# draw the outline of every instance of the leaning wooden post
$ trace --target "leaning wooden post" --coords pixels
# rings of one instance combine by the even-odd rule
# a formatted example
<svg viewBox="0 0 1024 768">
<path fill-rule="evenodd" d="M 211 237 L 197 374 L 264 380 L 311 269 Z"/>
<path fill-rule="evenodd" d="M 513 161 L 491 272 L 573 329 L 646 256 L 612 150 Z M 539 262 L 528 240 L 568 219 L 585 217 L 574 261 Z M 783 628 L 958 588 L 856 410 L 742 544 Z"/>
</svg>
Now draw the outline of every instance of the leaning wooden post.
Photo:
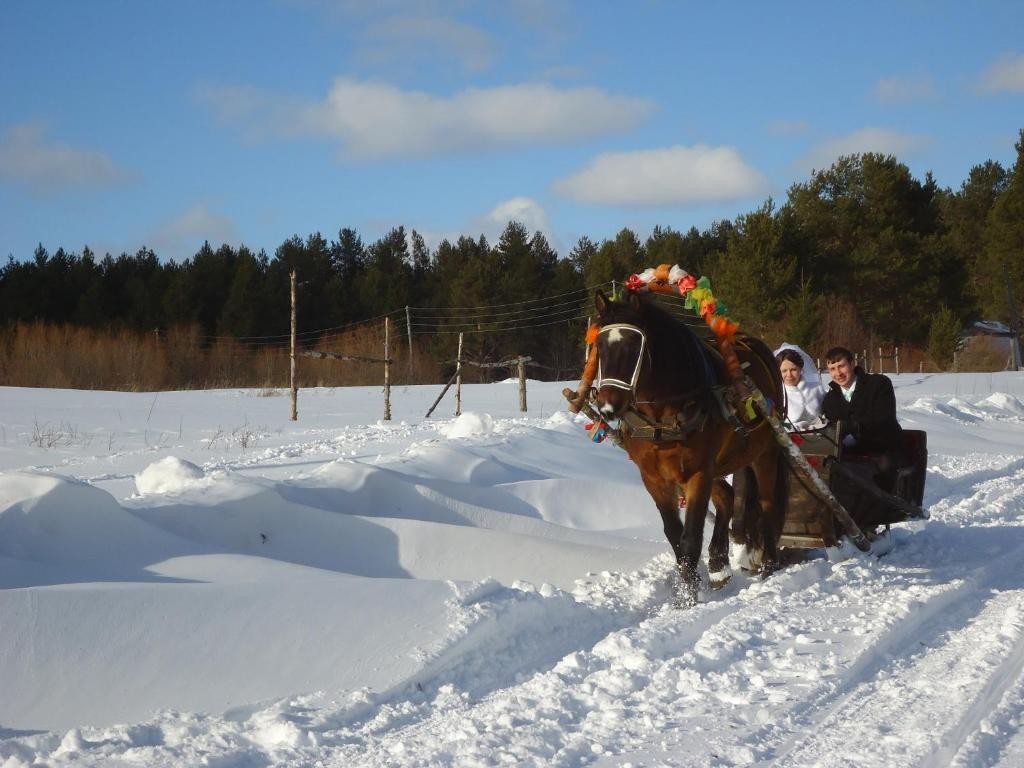
<svg viewBox="0 0 1024 768">
<path fill-rule="evenodd" d="M 462 365 L 463 333 L 460 331 L 458 339 L 458 349 L 456 365 L 456 372 L 455 417 L 461 416 L 461 386 L 462 380 L 461 375 Z"/>
<path fill-rule="evenodd" d="M 521 412 L 527 412 L 525 366 L 525 359 L 522 355 L 517 358 L 517 364 L 519 380 L 520 408 Z"/>
<path fill-rule="evenodd" d="M 899 354 L 899 347 L 897 346 L 894 353 L 895 357 L 895 375 L 899 375 L 900 371 Z"/>
<path fill-rule="evenodd" d="M 391 421 L 390 392 L 390 364 L 391 362 L 389 354 L 389 331 L 390 327 L 389 318 L 385 316 L 384 353 L 384 397 L 385 401 L 384 416 L 385 421 Z"/>
<path fill-rule="evenodd" d="M 297 283 L 296 272 L 293 268 L 290 273 L 290 372 L 291 406 L 290 420 L 297 421 L 297 386 L 296 363 L 296 334 L 297 324 L 296 301 L 296 289 Z"/>
</svg>

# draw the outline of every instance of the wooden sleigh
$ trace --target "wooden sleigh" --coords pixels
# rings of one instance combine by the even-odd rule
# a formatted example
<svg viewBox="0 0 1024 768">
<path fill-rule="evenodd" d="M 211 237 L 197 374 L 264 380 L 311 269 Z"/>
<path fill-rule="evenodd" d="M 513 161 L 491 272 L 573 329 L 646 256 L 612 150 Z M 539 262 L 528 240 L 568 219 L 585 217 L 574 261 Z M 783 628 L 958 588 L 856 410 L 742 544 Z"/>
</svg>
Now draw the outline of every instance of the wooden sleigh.
<svg viewBox="0 0 1024 768">
<path fill-rule="evenodd" d="M 922 508 L 928 453 L 926 432 L 919 430 L 902 430 L 903 451 L 910 462 L 897 470 L 895 493 L 891 494 L 874 485 L 869 457 L 843 448 L 841 441 L 837 440 L 839 424 L 818 430 L 791 433 L 791 437 L 811 467 L 829 487 L 868 540 L 875 538 L 878 528 L 928 516 Z M 786 517 L 779 545 L 787 548 L 808 549 L 837 546 L 844 532 L 832 511 L 803 475 L 791 467 L 791 480 Z"/>
</svg>

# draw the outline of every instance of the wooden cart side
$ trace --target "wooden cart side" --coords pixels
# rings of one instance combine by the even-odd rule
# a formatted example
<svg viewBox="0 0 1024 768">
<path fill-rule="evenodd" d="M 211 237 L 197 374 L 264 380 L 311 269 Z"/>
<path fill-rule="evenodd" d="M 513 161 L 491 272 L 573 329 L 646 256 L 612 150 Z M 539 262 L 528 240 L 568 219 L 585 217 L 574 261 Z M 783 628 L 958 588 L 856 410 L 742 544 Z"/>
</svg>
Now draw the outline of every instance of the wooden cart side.
<svg viewBox="0 0 1024 768">
<path fill-rule="evenodd" d="M 779 545 L 787 548 L 810 549 L 834 546 L 839 542 L 834 517 L 831 511 L 805 479 L 790 467 L 790 488 L 787 512 Z M 795 439 L 808 462 L 826 484 L 830 484 L 829 460 L 839 456 L 839 447 L 834 437 L 834 430 L 826 429 L 813 432 L 798 433 Z"/>
</svg>

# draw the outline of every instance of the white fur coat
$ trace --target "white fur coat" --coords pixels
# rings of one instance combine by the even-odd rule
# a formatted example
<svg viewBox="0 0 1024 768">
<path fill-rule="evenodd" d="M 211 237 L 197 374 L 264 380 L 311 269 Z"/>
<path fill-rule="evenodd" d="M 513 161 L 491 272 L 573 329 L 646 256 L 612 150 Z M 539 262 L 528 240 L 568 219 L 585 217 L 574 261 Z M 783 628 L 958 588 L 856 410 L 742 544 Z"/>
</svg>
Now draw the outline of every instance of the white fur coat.
<svg viewBox="0 0 1024 768">
<path fill-rule="evenodd" d="M 819 426 L 825 389 L 819 384 L 812 384 L 805 380 L 801 380 L 794 386 L 786 386 L 788 421 L 798 430 L 805 430 Z"/>
</svg>

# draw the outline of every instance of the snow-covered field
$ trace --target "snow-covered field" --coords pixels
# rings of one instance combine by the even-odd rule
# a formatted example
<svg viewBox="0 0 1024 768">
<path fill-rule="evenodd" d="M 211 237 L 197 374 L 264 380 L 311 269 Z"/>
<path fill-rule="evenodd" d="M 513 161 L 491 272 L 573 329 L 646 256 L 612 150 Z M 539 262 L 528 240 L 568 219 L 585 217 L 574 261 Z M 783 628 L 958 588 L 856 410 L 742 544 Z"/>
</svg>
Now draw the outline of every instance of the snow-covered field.
<svg viewBox="0 0 1024 768">
<path fill-rule="evenodd" d="M 564 412 L 560 384 L 529 383 L 530 412 L 519 414 L 516 383 L 465 387 L 462 418 L 453 419 L 451 393 L 429 421 L 422 418 L 440 387 L 400 387 L 393 392 L 393 421 L 383 423 L 380 388 L 302 390 L 298 422 L 288 421 L 288 398 L 251 391 L 116 393 L 0 388 L 0 766 L 315 766 L 1021 766 L 1024 751 L 1024 373 L 894 376 L 901 422 L 928 431 L 930 458 L 925 501 L 932 519 L 898 527 L 895 549 L 883 557 L 814 558 L 759 583 L 741 573 L 689 611 L 671 607 L 672 563 L 656 511 L 633 466 L 614 445 L 589 443 L 581 420 Z"/>
</svg>

